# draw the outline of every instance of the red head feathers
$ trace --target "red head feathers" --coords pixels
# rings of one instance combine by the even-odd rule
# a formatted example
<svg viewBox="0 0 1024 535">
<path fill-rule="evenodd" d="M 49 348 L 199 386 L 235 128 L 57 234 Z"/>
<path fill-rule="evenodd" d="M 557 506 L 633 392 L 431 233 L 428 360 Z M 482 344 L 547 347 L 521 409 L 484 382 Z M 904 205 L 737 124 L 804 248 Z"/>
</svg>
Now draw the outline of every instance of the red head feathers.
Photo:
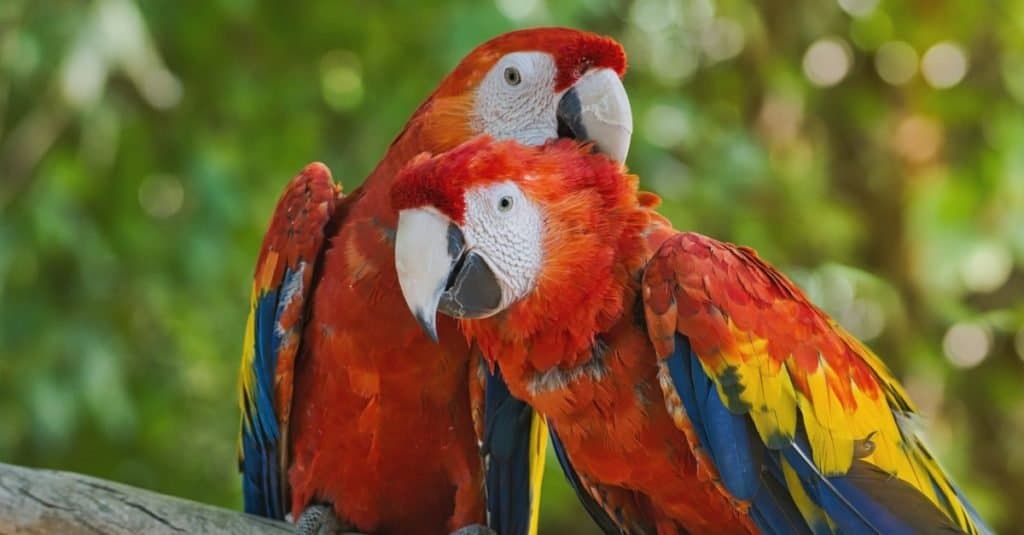
<svg viewBox="0 0 1024 535">
<path fill-rule="evenodd" d="M 436 156 L 422 154 L 413 159 L 398 175 L 391 192 L 392 207 L 396 210 L 432 206 L 457 223 L 463 223 L 466 191 L 476 186 L 505 181 L 516 182 L 538 200 L 558 201 L 568 195 L 582 191 L 596 191 L 603 199 L 595 209 L 607 207 L 636 194 L 636 178 L 625 174 L 622 165 L 592 150 L 591 146 L 566 139 L 558 140 L 539 147 L 524 146 L 514 141 L 496 141 L 487 136 L 479 136 L 447 152 Z"/>
<path fill-rule="evenodd" d="M 621 45 L 613 39 L 595 34 L 562 27 L 544 27 L 515 31 L 501 35 L 481 45 L 468 54 L 465 58 L 442 83 L 435 95 L 440 97 L 459 95 L 476 86 L 498 59 L 511 52 L 528 51 L 548 52 L 555 58 L 558 71 L 555 90 L 560 91 L 570 86 L 591 68 L 611 68 L 621 77 L 626 71 L 626 55 Z"/>
<path fill-rule="evenodd" d="M 479 133 L 500 131 L 500 137 L 516 137 L 514 131 L 502 131 L 501 123 L 519 117 L 522 127 L 528 130 L 544 127 L 531 124 L 529 117 L 532 112 L 541 115 L 531 120 L 547 123 L 549 118 L 545 113 L 555 114 L 557 110 L 514 110 L 513 117 L 503 115 L 511 110 L 500 110 L 491 114 L 489 124 L 472 124 L 474 118 L 486 122 L 487 113 L 481 119 L 476 108 L 476 92 L 497 62 L 509 54 L 530 52 L 550 55 L 555 68 L 554 77 L 544 89 L 550 88 L 556 95 L 578 83 L 586 73 L 598 69 L 609 69 L 621 78 L 626 68 L 625 51 L 619 43 L 610 38 L 568 28 L 550 27 L 515 31 L 496 37 L 471 51 L 414 113 L 406 128 L 396 139 L 391 149 L 404 162 L 418 151 L 427 150 L 434 152 L 449 149 Z M 621 134 L 617 142 L 614 135 L 603 142 L 612 144 L 603 148 L 615 151 L 614 147 L 622 144 Z M 630 123 L 626 130 L 631 130 L 631 121 L 626 117 L 617 117 L 614 122 Z M 623 109 L 617 112 L 629 115 L 628 102 L 619 102 Z M 612 88 L 599 88 L 602 93 L 614 92 Z M 623 89 L 617 101 L 626 101 Z M 562 137 L 552 129 L 549 137 Z M 602 143 L 600 133 L 592 140 Z M 620 159 L 625 157 L 625 150 L 621 150 Z M 628 131 L 625 145 L 628 149 Z"/>
</svg>

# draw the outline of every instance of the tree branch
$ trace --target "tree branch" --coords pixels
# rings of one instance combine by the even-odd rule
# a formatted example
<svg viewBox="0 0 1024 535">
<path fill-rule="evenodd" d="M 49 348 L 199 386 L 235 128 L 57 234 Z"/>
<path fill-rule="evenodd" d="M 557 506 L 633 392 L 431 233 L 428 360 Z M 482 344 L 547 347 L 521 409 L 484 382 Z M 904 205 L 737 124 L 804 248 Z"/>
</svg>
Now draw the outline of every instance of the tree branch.
<svg viewBox="0 0 1024 535">
<path fill-rule="evenodd" d="M 69 535 L 124 534 L 187 534 L 202 533 L 287 535 L 294 531 L 289 525 L 225 509 L 219 508 L 74 473 L 26 468 L 0 463 L 0 534 L 39 535 L 57 533 Z"/>
</svg>

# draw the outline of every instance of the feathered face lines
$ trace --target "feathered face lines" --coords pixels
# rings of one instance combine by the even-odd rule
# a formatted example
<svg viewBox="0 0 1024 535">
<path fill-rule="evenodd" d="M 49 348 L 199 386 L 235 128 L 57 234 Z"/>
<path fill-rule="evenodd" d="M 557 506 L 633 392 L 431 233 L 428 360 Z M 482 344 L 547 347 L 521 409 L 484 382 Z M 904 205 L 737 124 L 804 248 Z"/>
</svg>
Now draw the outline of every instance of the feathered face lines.
<svg viewBox="0 0 1024 535">
<path fill-rule="evenodd" d="M 486 134 L 498 139 L 512 139 L 527 145 L 540 145 L 557 137 L 593 142 L 599 149 L 618 161 L 624 161 L 630 144 L 632 129 L 632 115 L 627 95 L 620 79 L 625 70 L 625 55 L 621 46 L 612 39 L 565 28 L 540 28 L 514 32 L 500 36 L 472 51 L 441 84 L 435 93 L 415 114 L 413 123 L 420 125 L 430 150 L 446 150 L 476 134 Z"/>
<path fill-rule="evenodd" d="M 582 318 L 580 333 L 594 327 L 595 322 L 620 314 L 624 276 L 612 272 L 620 248 L 622 235 L 637 210 L 636 181 L 615 162 L 583 145 L 561 140 L 536 149 L 511 142 L 495 142 L 482 137 L 434 158 L 421 157 L 399 175 L 392 192 L 393 207 L 400 212 L 396 245 L 396 264 L 406 301 L 425 327 L 431 332 L 436 309 L 459 318 L 483 318 L 503 311 L 502 321 L 515 323 L 517 332 L 532 333 L 545 323 L 545 316 Z"/>
</svg>

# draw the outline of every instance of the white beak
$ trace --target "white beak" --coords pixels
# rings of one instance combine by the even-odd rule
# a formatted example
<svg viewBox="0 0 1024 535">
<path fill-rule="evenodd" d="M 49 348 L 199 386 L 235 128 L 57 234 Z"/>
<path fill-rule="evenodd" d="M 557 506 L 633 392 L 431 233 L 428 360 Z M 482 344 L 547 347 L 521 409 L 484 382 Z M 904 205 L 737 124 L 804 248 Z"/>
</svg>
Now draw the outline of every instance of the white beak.
<svg viewBox="0 0 1024 535">
<path fill-rule="evenodd" d="M 396 231 L 395 252 L 396 271 L 403 296 L 412 313 L 433 340 L 437 342 L 436 319 L 437 307 L 449 276 L 460 251 L 451 251 L 448 236 L 450 220 L 432 208 L 401 210 Z"/>
<path fill-rule="evenodd" d="M 575 139 L 593 141 L 599 150 L 616 161 L 624 162 L 628 153 L 633 129 L 633 125 L 630 102 L 624 87 L 616 72 L 610 69 L 603 68 L 588 71 L 563 96 L 558 107 L 558 120 L 574 132 Z"/>
</svg>

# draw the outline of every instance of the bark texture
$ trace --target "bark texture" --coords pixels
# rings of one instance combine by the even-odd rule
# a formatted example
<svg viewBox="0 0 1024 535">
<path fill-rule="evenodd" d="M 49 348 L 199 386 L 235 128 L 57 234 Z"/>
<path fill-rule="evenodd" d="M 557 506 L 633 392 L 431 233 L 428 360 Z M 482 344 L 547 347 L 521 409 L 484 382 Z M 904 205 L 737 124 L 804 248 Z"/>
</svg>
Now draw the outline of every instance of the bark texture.
<svg viewBox="0 0 1024 535">
<path fill-rule="evenodd" d="M 206 533 L 291 535 L 292 527 L 285 523 L 272 521 L 235 511 L 219 508 L 74 473 L 20 467 L 0 463 L 0 535 L 62 534 L 66 535 L 129 534 L 199 534 Z"/>
</svg>

